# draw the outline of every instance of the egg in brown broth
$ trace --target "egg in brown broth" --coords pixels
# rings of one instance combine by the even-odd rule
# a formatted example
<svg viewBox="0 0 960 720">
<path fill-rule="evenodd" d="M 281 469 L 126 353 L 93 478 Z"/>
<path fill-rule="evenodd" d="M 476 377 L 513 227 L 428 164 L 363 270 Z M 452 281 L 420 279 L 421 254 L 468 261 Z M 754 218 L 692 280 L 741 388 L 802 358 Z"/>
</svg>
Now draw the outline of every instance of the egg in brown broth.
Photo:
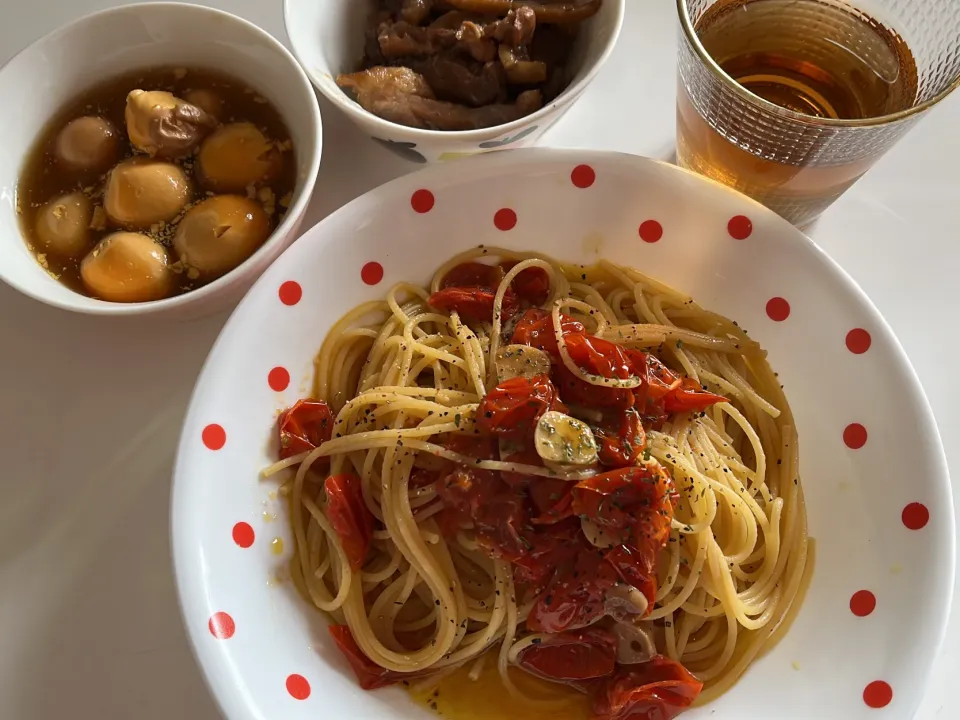
<svg viewBox="0 0 960 720">
<path fill-rule="evenodd" d="M 117 302 L 137 302 L 174 296 L 195 289 L 237 267 L 263 243 L 282 220 L 296 185 L 296 162 L 288 128 L 272 104 L 241 81 L 216 71 L 167 67 L 131 72 L 94 86 L 75 97 L 44 128 L 22 167 L 17 190 L 17 209 L 25 242 L 48 273 L 71 289 L 87 296 Z M 127 292 L 142 280 L 142 269 L 130 264 L 130 278 L 124 276 L 125 263 L 112 265 L 109 273 L 91 274 L 104 239 L 120 231 L 134 231 L 154 241 L 169 260 L 163 282 L 152 284 L 148 292 Z M 247 204 L 231 199 L 227 216 L 241 223 L 235 230 L 218 225 L 216 237 L 204 243 L 204 271 L 179 256 L 176 239 L 180 223 L 198 204 L 221 197 L 227 187 Z M 231 145 L 221 142 L 238 125 L 257 135 L 262 156 L 250 157 L 250 143 L 239 145 L 245 157 L 230 158 Z M 217 158 L 217 184 L 202 176 L 200 156 Z M 228 177 L 234 167 L 244 177 Z M 251 165 L 269 170 L 251 173 Z M 87 259 L 87 274 L 81 271 Z"/>
</svg>

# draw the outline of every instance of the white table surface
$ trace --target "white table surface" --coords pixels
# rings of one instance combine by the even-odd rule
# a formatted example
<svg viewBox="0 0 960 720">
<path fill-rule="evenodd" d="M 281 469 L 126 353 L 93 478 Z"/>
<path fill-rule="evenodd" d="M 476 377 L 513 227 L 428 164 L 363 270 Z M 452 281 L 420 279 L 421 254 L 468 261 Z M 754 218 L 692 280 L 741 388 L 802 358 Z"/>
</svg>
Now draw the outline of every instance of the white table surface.
<svg viewBox="0 0 960 720">
<path fill-rule="evenodd" d="M 29 300 L 0 283 L 0 589 L 0 717 L 5 720 L 72 719 L 204 720 L 219 717 L 190 651 L 177 606 L 168 535 L 169 488 L 176 441 L 195 377 L 226 316 L 218 316 L 188 324 L 101 319 L 65 313 Z M 957 373 L 956 291 L 960 269 L 960 140 L 960 95 L 947 99 L 823 217 L 810 233 L 865 289 L 899 336 L 931 400 L 954 478 L 960 478 L 960 377 Z M 671 158 L 674 143 L 675 13 L 673 0 L 629 0 L 624 34 L 608 64 L 573 110 L 544 138 L 545 145 L 619 150 L 664 159 Z M 363 136 L 331 107 L 323 104 L 324 157 L 314 200 L 304 227 L 309 227 L 349 199 L 414 168 Z M 0 62 L 62 23 L 116 3 L 106 0 L 0 0 Z M 918 720 L 960 717 L 956 680 L 960 666 L 960 622 L 955 614 Z M 220 0 L 210 3 L 253 21 L 285 41 L 280 0 Z"/>
</svg>

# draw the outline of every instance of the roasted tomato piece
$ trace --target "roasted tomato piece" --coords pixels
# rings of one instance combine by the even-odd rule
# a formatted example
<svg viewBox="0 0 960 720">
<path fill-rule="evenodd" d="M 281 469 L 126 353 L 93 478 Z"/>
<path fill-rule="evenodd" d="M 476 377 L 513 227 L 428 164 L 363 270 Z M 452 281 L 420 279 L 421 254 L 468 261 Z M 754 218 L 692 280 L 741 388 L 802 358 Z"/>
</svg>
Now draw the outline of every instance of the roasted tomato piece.
<svg viewBox="0 0 960 720">
<path fill-rule="evenodd" d="M 501 461 L 506 462 L 542 467 L 543 462 L 529 438 L 525 438 L 521 443 L 510 440 L 506 441 L 501 446 Z M 501 478 L 512 487 L 520 487 L 526 485 L 538 476 L 529 475 L 521 473 L 501 471 Z"/>
<path fill-rule="evenodd" d="M 551 313 L 540 309 L 530 309 L 523 314 L 514 330 L 511 343 L 528 345 L 547 352 L 555 359 L 559 358 L 559 352 L 553 328 Z M 567 315 L 560 313 L 561 327 L 564 335 L 585 333 L 585 329 L 582 323 Z"/>
<path fill-rule="evenodd" d="M 591 720 L 670 720 L 691 706 L 704 686 L 679 663 L 662 656 L 656 656 L 650 661 L 639 666 L 622 667 L 615 675 L 604 681 L 594 696 Z"/>
<path fill-rule="evenodd" d="M 532 545 L 525 536 L 526 518 L 523 497 L 502 484 L 503 491 L 481 504 L 477 511 L 474 521 L 477 542 L 486 549 L 489 556 L 515 562 L 524 557 Z"/>
<path fill-rule="evenodd" d="M 495 472 L 464 467 L 456 466 L 452 471 L 440 478 L 437 484 L 437 492 L 444 504 L 442 527 L 447 534 L 471 523 L 478 517 L 482 507 L 500 493 L 504 485 Z"/>
<path fill-rule="evenodd" d="M 520 272 L 512 282 L 511 287 L 521 299 L 535 305 L 542 305 L 548 299 L 550 289 L 548 273 L 543 269 L 538 267 L 531 267 Z M 515 261 L 502 261 L 500 265 L 505 275 L 519 262 Z"/>
<path fill-rule="evenodd" d="M 581 334 L 565 336 L 566 346 L 572 360 L 584 371 L 606 378 L 628 379 L 636 377 L 643 378 L 644 365 L 637 366 L 638 360 L 642 361 L 644 355 L 604 339 Z"/>
<path fill-rule="evenodd" d="M 601 527 L 619 529 L 630 527 L 650 514 L 660 514 L 664 497 L 669 501 L 671 485 L 669 476 L 656 465 L 639 465 L 634 467 L 622 468 L 600 474 L 579 482 L 573 490 L 573 510 L 575 514 L 587 517 Z M 667 519 L 667 528 L 673 516 L 672 512 Z"/>
<path fill-rule="evenodd" d="M 491 265 L 475 262 L 466 262 L 452 268 L 443 278 L 440 284 L 441 288 L 457 287 L 464 288 L 480 288 L 496 292 L 504 276 L 504 270 L 501 266 Z"/>
<path fill-rule="evenodd" d="M 588 383 L 576 376 L 561 362 L 556 362 L 552 369 L 551 376 L 563 400 L 570 404 L 590 408 L 598 408 L 604 410 L 624 410 L 635 405 L 634 392 L 630 389 L 599 386 Z"/>
<path fill-rule="evenodd" d="M 283 411 L 279 416 L 278 425 L 280 445 L 279 458 L 283 459 L 314 449 L 330 439 L 333 431 L 334 419 L 328 405 L 324 401 L 306 399 L 298 401 L 291 407 Z M 321 458 L 318 462 L 329 463 L 329 459 Z"/>
<path fill-rule="evenodd" d="M 679 376 L 668 368 L 653 355 L 647 354 L 646 359 L 648 394 L 649 399 L 662 402 L 665 413 L 699 412 L 717 403 L 726 402 L 728 398 L 708 392 L 692 378 Z"/>
<path fill-rule="evenodd" d="M 557 478 L 533 477 L 528 482 L 528 494 L 535 513 L 531 520 L 532 524 L 553 524 L 561 521 L 573 515 L 572 496 L 573 482 Z"/>
<path fill-rule="evenodd" d="M 601 551 L 583 542 L 572 565 L 568 565 L 558 573 L 537 600 L 527 618 L 527 628 L 534 631 L 547 632 L 560 632 L 589 626 L 604 614 L 604 600 L 607 590 L 617 583 L 618 578 L 612 565 L 604 561 Z"/>
<path fill-rule="evenodd" d="M 589 519 L 605 529 L 620 530 L 632 529 L 637 546 L 655 545 L 659 547 L 668 540 L 670 525 L 673 517 L 672 482 L 664 470 L 656 465 L 642 465 L 610 471 L 581 481 L 573 489 L 573 509 L 575 514 Z"/>
<path fill-rule="evenodd" d="M 648 604 L 647 615 L 653 610 L 656 596 L 657 585 L 656 576 L 656 555 L 659 549 L 649 546 L 641 550 L 628 545 L 621 545 L 610 550 L 604 557 L 605 562 L 609 563 L 623 582 L 634 587 L 644 595 Z"/>
<path fill-rule="evenodd" d="M 709 407 L 718 403 L 727 402 L 726 397 L 709 392 L 691 378 L 685 376 L 679 386 L 670 391 L 664 398 L 664 408 L 667 413 L 700 412 Z"/>
<path fill-rule="evenodd" d="M 499 460 L 499 448 L 495 438 L 468 433 L 458 432 L 443 435 L 438 442 L 449 450 L 465 456 L 473 460 Z"/>
<path fill-rule="evenodd" d="M 630 466 L 635 464 L 646 443 L 646 436 L 639 413 L 633 408 L 628 408 L 617 417 L 615 414 L 613 421 L 604 423 L 598 427 L 594 427 L 594 434 L 598 444 L 598 459 L 602 465 L 618 468 Z"/>
<path fill-rule="evenodd" d="M 361 478 L 351 473 L 331 475 L 325 480 L 324 487 L 327 498 L 326 513 L 342 544 L 352 570 L 357 573 L 362 567 L 368 554 L 373 532 L 374 518 L 363 499 Z"/>
<path fill-rule="evenodd" d="M 547 680 L 562 682 L 595 679 L 610 675 L 614 672 L 616 663 L 617 639 L 608 631 L 597 628 L 588 628 L 582 630 L 559 633 L 547 636 L 538 643 L 529 645 L 518 654 L 518 664 L 527 671 Z"/>
<path fill-rule="evenodd" d="M 465 320 L 480 322 L 492 322 L 496 292 L 491 289 L 462 287 L 448 287 L 433 293 L 427 302 L 430 306 L 442 312 L 449 313 L 455 311 Z M 514 292 L 508 288 L 503 296 L 501 320 L 505 321 L 514 315 L 518 308 L 518 301 Z"/>
<path fill-rule="evenodd" d="M 523 557 L 515 561 L 515 579 L 519 582 L 526 583 L 534 595 L 539 594 L 556 572 L 556 568 L 568 566 L 583 549 L 581 526 L 577 518 L 567 518 L 556 523 L 536 528 L 532 531 L 528 529 L 522 536 L 529 545 L 527 552 Z"/>
<path fill-rule="evenodd" d="M 664 365 L 658 358 L 653 355 L 648 353 L 645 357 L 647 383 L 649 387 L 647 392 L 649 397 L 655 401 L 665 396 L 672 390 L 679 386 L 680 382 L 680 377 Z"/>
<path fill-rule="evenodd" d="M 504 381 L 488 392 L 479 405 L 476 416 L 477 426 L 482 432 L 505 437 L 525 437 L 533 434 L 538 419 L 558 402 L 558 393 L 546 374 L 529 378 L 520 376 Z"/>
</svg>

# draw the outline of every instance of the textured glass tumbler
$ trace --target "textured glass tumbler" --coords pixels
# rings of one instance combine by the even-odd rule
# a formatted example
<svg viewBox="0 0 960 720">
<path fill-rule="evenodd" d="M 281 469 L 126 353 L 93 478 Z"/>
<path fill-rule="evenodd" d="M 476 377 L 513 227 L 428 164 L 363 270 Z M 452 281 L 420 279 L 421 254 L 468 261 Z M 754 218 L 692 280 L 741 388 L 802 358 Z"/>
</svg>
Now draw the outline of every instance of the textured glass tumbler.
<svg viewBox="0 0 960 720">
<path fill-rule="evenodd" d="M 677 0 L 680 22 L 677 124 L 677 164 L 728 185 L 760 201 L 799 227 L 811 223 L 883 155 L 919 118 L 960 84 L 960 0 L 856 0 L 855 6 L 839 0 Z"/>
</svg>

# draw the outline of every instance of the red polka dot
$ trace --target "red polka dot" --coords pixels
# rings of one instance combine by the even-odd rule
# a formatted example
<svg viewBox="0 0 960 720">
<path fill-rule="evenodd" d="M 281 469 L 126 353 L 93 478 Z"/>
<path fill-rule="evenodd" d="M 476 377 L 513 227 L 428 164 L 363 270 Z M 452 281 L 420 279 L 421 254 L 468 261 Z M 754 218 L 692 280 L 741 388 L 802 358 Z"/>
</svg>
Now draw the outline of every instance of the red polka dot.
<svg viewBox="0 0 960 720">
<path fill-rule="evenodd" d="M 226 433 L 223 427 L 218 424 L 209 424 L 202 430 L 202 442 L 208 449 L 216 451 L 224 447 L 226 440 Z"/>
<path fill-rule="evenodd" d="M 863 447 L 867 441 L 867 431 L 865 427 L 858 423 L 851 423 L 843 430 L 843 439 L 845 444 L 851 449 L 857 450 Z"/>
<path fill-rule="evenodd" d="M 864 617 L 870 615 L 874 610 L 876 606 L 876 598 L 874 594 L 867 590 L 860 590 L 851 597 L 849 605 L 853 614 L 859 617 Z"/>
<path fill-rule="evenodd" d="M 271 389 L 277 392 L 281 392 L 287 388 L 290 382 L 290 376 L 288 371 L 284 367 L 277 366 L 270 370 L 268 374 L 268 383 Z"/>
<path fill-rule="evenodd" d="M 915 502 L 909 504 L 903 509 L 901 518 L 905 527 L 911 530 L 919 530 L 926 526 L 929 520 L 929 512 L 925 505 Z"/>
<path fill-rule="evenodd" d="M 419 189 L 412 194 L 411 201 L 411 207 L 418 213 L 424 214 L 432 210 L 435 204 L 435 197 L 431 191 L 424 189 Z"/>
<path fill-rule="evenodd" d="M 248 548 L 253 545 L 255 538 L 255 534 L 253 529 L 248 523 L 240 521 L 234 525 L 232 531 L 232 538 L 237 545 L 242 548 Z"/>
<path fill-rule="evenodd" d="M 579 165 L 571 172 L 571 180 L 576 187 L 583 189 L 588 188 L 594 184 L 596 178 L 596 174 L 593 168 L 588 165 Z"/>
<path fill-rule="evenodd" d="M 787 300 L 781 297 L 774 297 L 769 300 L 766 305 L 766 312 L 769 318 L 777 322 L 781 322 L 787 319 L 790 313 L 790 306 Z"/>
<path fill-rule="evenodd" d="M 279 287 L 279 297 L 282 303 L 289 306 L 295 305 L 302 299 L 302 289 L 298 282 L 292 281 L 286 281 Z"/>
<path fill-rule="evenodd" d="M 871 708 L 882 708 L 888 705 L 891 701 L 893 696 L 893 692 L 891 687 L 887 682 L 877 680 L 872 682 L 867 685 L 863 692 L 863 699 L 867 706 Z"/>
<path fill-rule="evenodd" d="M 494 219 L 494 223 L 497 228 L 502 231 L 507 231 L 511 230 L 516 226 L 518 218 L 516 212 L 508 208 L 502 208 L 496 212 Z"/>
<path fill-rule="evenodd" d="M 650 219 L 643 222 L 639 228 L 639 234 L 642 240 L 648 243 L 654 243 L 659 241 L 663 235 L 663 229 L 661 224 L 658 221 Z"/>
<path fill-rule="evenodd" d="M 847 333 L 846 339 L 846 345 L 849 351 L 855 354 L 863 354 L 870 348 L 872 340 L 869 332 L 861 328 L 856 328 Z"/>
<path fill-rule="evenodd" d="M 742 240 L 748 238 L 752 233 L 753 227 L 750 219 L 742 215 L 738 215 L 731 218 L 728 224 L 728 233 L 735 239 Z"/>
<path fill-rule="evenodd" d="M 294 699 L 301 700 L 305 700 L 310 696 L 311 690 L 309 682 L 302 676 L 298 674 L 290 674 L 286 680 L 286 688 L 288 692 Z"/>
<path fill-rule="evenodd" d="M 226 612 L 217 612 L 212 615 L 208 622 L 208 627 L 210 632 L 215 638 L 222 639 L 229 639 L 235 634 L 235 623 L 232 617 Z"/>
<path fill-rule="evenodd" d="M 361 278 L 366 285 L 377 285 L 383 278 L 384 274 L 384 270 L 382 266 L 379 262 L 372 261 L 365 264 L 361 270 Z"/>
</svg>

